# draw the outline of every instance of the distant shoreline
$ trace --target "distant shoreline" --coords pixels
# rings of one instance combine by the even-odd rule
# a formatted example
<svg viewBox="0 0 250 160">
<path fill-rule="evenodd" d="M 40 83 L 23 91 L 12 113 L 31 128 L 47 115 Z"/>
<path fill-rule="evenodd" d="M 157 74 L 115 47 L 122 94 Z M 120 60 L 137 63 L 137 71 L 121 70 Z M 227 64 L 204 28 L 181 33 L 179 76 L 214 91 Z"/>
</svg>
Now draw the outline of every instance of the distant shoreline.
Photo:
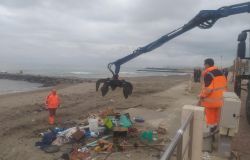
<svg viewBox="0 0 250 160">
<path fill-rule="evenodd" d="M 0 79 L 14 80 L 30 82 L 31 83 L 38 83 L 42 84 L 42 87 L 48 87 L 55 86 L 61 84 L 74 84 L 86 82 L 91 82 L 94 80 L 92 79 L 86 79 L 71 77 L 60 77 L 44 76 L 40 75 L 22 74 L 4 73 L 0 73 Z"/>
<path fill-rule="evenodd" d="M 16 73 L 0 72 L 0 79 L 15 80 L 20 81 L 24 81 L 32 83 L 38 83 L 43 85 L 40 87 L 50 87 L 58 85 L 68 85 L 82 83 L 87 82 L 94 82 L 99 78 L 85 78 L 77 77 L 61 76 L 63 77 L 55 76 L 38 75 L 32 74 L 26 74 Z M 140 70 L 136 70 L 140 72 L 151 73 L 158 72 L 173 73 L 177 73 L 176 75 L 188 73 L 189 72 L 183 72 L 180 70 L 167 71 L 165 70 L 156 70 L 150 69 L 152 70 L 146 70 L 142 69 Z M 125 78 L 147 77 L 160 77 L 164 75 L 142 75 L 144 76 L 137 74 L 139 75 L 129 76 L 124 76 L 120 75 L 120 77 Z M 166 76 L 172 76 L 170 75 L 172 74 L 168 75 Z M 101 77 L 104 78 L 108 78 L 106 77 Z"/>
<path fill-rule="evenodd" d="M 192 73 L 192 70 L 184 69 L 180 69 L 166 68 L 158 68 L 148 67 L 143 69 L 139 69 L 136 71 L 145 72 L 160 72 L 175 73 Z"/>
</svg>

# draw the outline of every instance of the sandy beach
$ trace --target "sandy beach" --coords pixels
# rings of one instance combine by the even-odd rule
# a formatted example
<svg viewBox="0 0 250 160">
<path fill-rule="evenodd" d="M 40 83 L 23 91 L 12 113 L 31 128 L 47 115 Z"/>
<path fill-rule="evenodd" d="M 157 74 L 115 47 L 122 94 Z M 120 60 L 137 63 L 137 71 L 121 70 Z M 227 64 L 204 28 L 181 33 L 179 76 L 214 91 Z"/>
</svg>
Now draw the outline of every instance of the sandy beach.
<svg viewBox="0 0 250 160">
<path fill-rule="evenodd" d="M 127 99 L 123 99 L 122 90 L 118 89 L 109 93 L 106 97 L 102 97 L 100 93 L 95 91 L 95 82 L 86 82 L 78 84 L 57 86 L 58 92 L 62 100 L 62 106 L 58 109 L 57 116 L 57 125 L 73 125 L 85 119 L 90 113 L 94 113 L 102 109 L 109 107 L 115 108 L 116 110 L 120 111 L 132 108 L 139 108 L 162 112 L 166 117 L 166 127 L 170 138 L 174 134 L 180 123 L 180 119 L 181 109 L 184 104 L 196 104 L 196 91 L 188 92 L 189 76 L 169 76 L 165 77 L 146 77 L 128 78 L 134 85 L 134 91 L 132 96 Z M 40 139 L 39 133 L 45 131 L 50 127 L 47 122 L 48 113 L 44 108 L 44 100 L 50 89 L 51 88 L 44 88 L 43 90 L 5 95 L 0 96 L 0 134 L 1 138 L 0 149 L 0 160 L 51 160 L 58 159 L 62 155 L 58 153 L 52 154 L 47 154 L 40 150 L 33 145 Z"/>
</svg>

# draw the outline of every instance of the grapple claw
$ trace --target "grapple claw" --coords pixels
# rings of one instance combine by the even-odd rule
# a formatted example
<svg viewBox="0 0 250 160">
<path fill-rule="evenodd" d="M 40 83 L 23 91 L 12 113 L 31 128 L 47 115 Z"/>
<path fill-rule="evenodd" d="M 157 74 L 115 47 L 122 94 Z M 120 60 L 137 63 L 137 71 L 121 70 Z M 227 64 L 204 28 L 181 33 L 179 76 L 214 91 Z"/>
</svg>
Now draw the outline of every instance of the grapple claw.
<svg viewBox="0 0 250 160">
<path fill-rule="evenodd" d="M 101 88 L 102 96 L 105 96 L 107 93 L 109 89 L 109 85 L 108 82 L 105 82 Z"/>
<path fill-rule="evenodd" d="M 101 81 L 99 79 L 96 83 L 96 91 L 98 91 Z"/>
<path fill-rule="evenodd" d="M 124 81 L 123 84 L 123 93 L 125 98 L 127 99 L 130 94 L 131 96 L 133 89 L 133 87 L 131 83 L 129 82 Z"/>
<path fill-rule="evenodd" d="M 105 79 L 101 79 L 97 80 L 96 85 L 96 90 L 97 92 L 99 88 L 101 83 L 103 83 L 103 87 L 102 85 L 101 90 L 102 96 L 104 96 L 108 93 L 109 89 L 109 87 L 113 90 L 114 90 L 118 87 L 123 88 L 123 94 L 125 98 L 129 98 L 127 97 L 132 94 L 133 87 L 131 83 L 124 80 L 114 79 L 114 78 L 112 79 L 109 78 Z"/>
<path fill-rule="evenodd" d="M 97 92 L 101 83 L 104 83 L 110 80 L 110 78 L 105 78 L 107 79 L 100 79 L 96 81 L 96 90 Z"/>
</svg>

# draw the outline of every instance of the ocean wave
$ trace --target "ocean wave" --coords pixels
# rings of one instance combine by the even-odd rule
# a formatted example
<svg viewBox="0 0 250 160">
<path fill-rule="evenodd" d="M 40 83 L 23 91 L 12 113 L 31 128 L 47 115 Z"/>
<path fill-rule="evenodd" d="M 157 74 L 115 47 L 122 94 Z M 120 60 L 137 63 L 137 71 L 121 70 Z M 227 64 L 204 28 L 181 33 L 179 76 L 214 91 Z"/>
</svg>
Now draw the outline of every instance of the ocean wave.
<svg viewBox="0 0 250 160">
<path fill-rule="evenodd" d="M 124 72 L 120 72 L 120 74 L 130 75 L 134 75 L 138 73 L 134 72 L 128 72 L 122 71 Z"/>
<path fill-rule="evenodd" d="M 92 73 L 90 72 L 84 72 L 77 71 L 73 72 L 69 72 L 72 74 L 81 75 L 88 75 Z"/>
</svg>

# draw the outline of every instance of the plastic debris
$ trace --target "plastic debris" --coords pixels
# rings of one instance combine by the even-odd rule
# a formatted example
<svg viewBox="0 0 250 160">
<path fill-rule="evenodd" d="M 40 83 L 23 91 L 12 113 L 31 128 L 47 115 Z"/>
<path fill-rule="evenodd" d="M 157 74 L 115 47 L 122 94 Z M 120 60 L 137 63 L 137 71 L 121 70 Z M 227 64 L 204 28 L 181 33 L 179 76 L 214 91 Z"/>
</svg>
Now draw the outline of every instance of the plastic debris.
<svg viewBox="0 0 250 160">
<path fill-rule="evenodd" d="M 113 123 L 111 119 L 108 117 L 107 116 L 104 120 L 104 125 L 109 129 L 111 129 L 113 127 Z"/>
<path fill-rule="evenodd" d="M 78 148 L 76 147 L 74 147 L 72 152 L 70 153 L 69 158 L 71 160 L 91 160 L 91 155 L 89 150 L 82 151 L 78 151 Z"/>
<path fill-rule="evenodd" d="M 62 145 L 70 142 L 71 140 L 68 138 L 62 136 L 58 136 L 52 143 L 52 145 L 62 146 Z"/>
<path fill-rule="evenodd" d="M 128 128 L 132 126 L 132 124 L 128 117 L 125 115 L 121 115 L 120 117 L 120 121 L 119 122 L 122 127 Z"/>
<path fill-rule="evenodd" d="M 86 152 L 90 150 L 86 147 L 82 147 L 84 148 L 80 148 L 79 147 L 78 152 Z"/>
<path fill-rule="evenodd" d="M 101 139 L 102 140 L 98 140 L 98 145 L 93 149 L 97 152 L 106 151 L 108 152 L 112 152 L 113 147 L 113 143 L 110 143 L 109 141 Z"/>
<path fill-rule="evenodd" d="M 88 117 L 89 129 L 90 131 L 94 132 L 98 132 L 98 118 L 97 118 L 93 116 L 89 118 Z"/>
<path fill-rule="evenodd" d="M 118 127 L 114 127 L 113 132 L 113 137 L 118 137 L 123 138 L 127 137 L 128 132 L 128 128 Z"/>
<path fill-rule="evenodd" d="M 104 134 L 104 133 L 106 129 L 105 127 L 98 127 L 98 130 L 99 134 Z"/>
<path fill-rule="evenodd" d="M 167 131 L 164 127 L 160 126 L 159 126 L 157 130 L 158 133 L 161 134 L 167 134 Z"/>
<path fill-rule="evenodd" d="M 69 138 L 71 138 L 72 134 L 76 132 L 77 131 L 77 127 L 71 127 L 73 128 L 69 128 L 61 132 L 58 132 L 58 136 L 63 136 Z"/>
<path fill-rule="evenodd" d="M 155 131 L 153 131 L 153 141 L 157 141 L 158 139 L 158 133 Z"/>
<path fill-rule="evenodd" d="M 56 133 L 51 131 L 52 132 L 47 132 L 42 134 L 43 136 L 41 141 L 37 142 L 36 142 L 35 146 L 42 148 L 47 146 L 51 144 L 57 137 L 56 138 Z"/>
<path fill-rule="evenodd" d="M 102 118 L 104 118 L 108 116 L 114 116 L 115 114 L 114 110 L 112 108 L 108 108 L 104 110 L 98 115 Z"/>
<path fill-rule="evenodd" d="M 142 123 L 146 121 L 142 118 L 144 117 L 137 116 L 132 119 L 136 122 Z"/>
<path fill-rule="evenodd" d="M 90 132 L 90 136 L 94 138 L 97 138 L 98 136 L 98 134 L 94 132 Z"/>
<path fill-rule="evenodd" d="M 141 140 L 145 140 L 149 142 L 152 142 L 153 140 L 153 131 L 149 130 L 150 131 L 144 131 L 140 134 L 140 138 Z"/>
<path fill-rule="evenodd" d="M 90 143 L 89 143 L 83 147 L 95 147 L 97 144 L 98 140 L 95 141 Z M 101 138 L 102 139 L 106 139 L 112 137 L 112 135 L 108 135 Z"/>
<path fill-rule="evenodd" d="M 83 138 L 84 134 L 84 131 L 81 131 L 78 127 L 76 132 L 72 134 L 72 138 L 77 141 L 78 141 Z"/>
<path fill-rule="evenodd" d="M 92 115 L 85 120 L 84 126 L 77 126 L 66 129 L 57 127 L 52 129 L 52 130 L 41 134 L 43 137 L 41 142 L 37 142 L 39 147 L 46 152 L 49 153 L 57 152 L 63 144 L 69 143 L 78 145 L 71 148 L 73 152 L 67 152 L 63 154 L 61 158 L 68 160 L 91 160 L 95 157 L 90 156 L 100 156 L 97 154 L 107 154 L 107 156 L 115 151 L 117 152 L 140 147 L 150 147 L 158 150 L 162 150 L 156 147 L 161 147 L 164 145 L 152 143 L 150 144 L 145 143 L 145 141 L 150 142 L 159 141 L 159 136 L 166 133 L 166 128 L 159 127 L 156 131 L 150 130 L 143 130 L 140 124 L 138 129 L 135 122 L 142 123 L 145 121 L 143 117 L 139 116 L 134 117 L 132 122 L 128 113 L 125 114 L 117 113 L 112 109 L 108 108 L 100 113 L 98 118 L 96 115 Z M 111 137 L 113 139 L 106 140 Z M 129 153 L 127 157 L 131 156 Z M 90 144 L 89 141 L 93 141 Z"/>
</svg>

